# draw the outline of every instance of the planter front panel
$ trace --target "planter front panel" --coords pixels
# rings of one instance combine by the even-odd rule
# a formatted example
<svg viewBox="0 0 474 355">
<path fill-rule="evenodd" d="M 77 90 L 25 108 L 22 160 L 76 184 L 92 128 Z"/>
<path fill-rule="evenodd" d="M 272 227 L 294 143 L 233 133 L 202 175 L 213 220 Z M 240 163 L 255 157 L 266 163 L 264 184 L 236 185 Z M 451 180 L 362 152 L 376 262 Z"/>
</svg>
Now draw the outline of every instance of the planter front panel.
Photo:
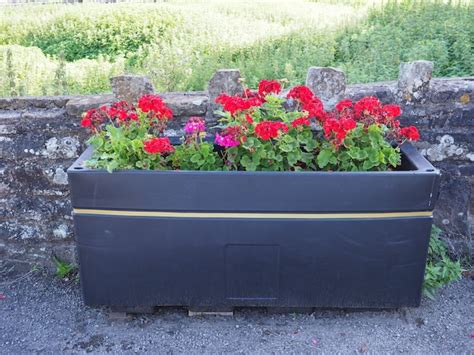
<svg viewBox="0 0 474 355">
<path fill-rule="evenodd" d="M 90 305 L 126 306 L 190 306 L 194 307 L 239 306 L 326 307 L 362 307 L 379 308 L 419 305 L 431 221 L 430 217 L 342 220 L 209 219 L 89 216 L 75 216 L 76 231 L 85 301 Z"/>
</svg>

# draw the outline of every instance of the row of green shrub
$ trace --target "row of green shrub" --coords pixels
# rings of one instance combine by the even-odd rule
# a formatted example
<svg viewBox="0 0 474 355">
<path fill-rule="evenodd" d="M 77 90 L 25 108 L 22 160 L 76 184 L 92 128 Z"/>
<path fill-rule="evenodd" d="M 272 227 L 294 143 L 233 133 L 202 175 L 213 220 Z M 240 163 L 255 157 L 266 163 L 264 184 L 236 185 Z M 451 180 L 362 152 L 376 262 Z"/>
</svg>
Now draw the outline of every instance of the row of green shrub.
<svg viewBox="0 0 474 355">
<path fill-rule="evenodd" d="M 353 82 L 366 82 L 396 78 L 398 74 L 398 66 L 401 61 L 406 61 L 420 59 L 435 61 L 434 76 L 468 76 L 474 74 L 474 3 L 451 2 L 447 3 L 423 1 L 406 1 L 390 2 L 380 10 L 371 12 L 365 24 L 354 28 L 347 28 L 337 39 L 335 63 L 345 69 L 349 76 L 349 80 Z"/>
<path fill-rule="evenodd" d="M 76 93 L 99 93 L 111 91 L 109 78 L 124 72 L 125 64 L 123 59 L 118 59 L 114 62 L 110 62 L 102 58 L 98 58 L 94 60 L 84 59 L 69 63 L 64 61 L 52 59 L 45 56 L 40 49 L 34 47 L 30 48 L 12 45 L 10 46 L 0 46 L 0 96 L 53 95 Z"/>
<path fill-rule="evenodd" d="M 240 68 L 249 85 L 253 86 L 262 78 L 286 78 L 291 85 L 303 83 L 308 66 L 337 66 L 345 70 L 351 83 L 396 79 L 400 62 L 419 59 L 433 60 L 435 64 L 435 76 L 455 76 L 474 75 L 474 5 L 472 1 L 452 3 L 413 0 L 391 1 L 383 6 L 367 7 L 359 0 L 349 0 L 342 4 L 335 4 L 331 1 L 287 3 L 282 1 L 276 6 L 258 2 L 241 3 L 225 2 L 172 2 L 160 4 L 48 6 L 44 7 L 27 6 L 15 14 L 11 8 L 0 15 L 0 96 L 10 95 L 66 93 L 93 93 L 110 91 L 108 76 L 124 72 L 141 73 L 150 76 L 158 90 L 202 90 L 215 70 L 227 67 Z"/>
<path fill-rule="evenodd" d="M 39 9 L 39 17 L 35 19 L 35 8 L 26 8 L 24 21 L 9 21 L 5 19 L 0 22 L 0 45 L 16 44 L 41 48 L 44 54 L 58 57 L 63 56 L 68 62 L 86 58 L 91 59 L 101 56 L 112 58 L 134 52 L 143 45 L 159 41 L 166 35 L 167 30 L 176 26 L 180 21 L 178 14 L 161 9 L 143 8 L 138 5 L 130 11 L 131 7 L 101 7 L 89 5 L 83 8 L 76 7 L 74 12 L 70 7 L 64 11 L 56 6 L 46 8 L 46 10 Z"/>
</svg>

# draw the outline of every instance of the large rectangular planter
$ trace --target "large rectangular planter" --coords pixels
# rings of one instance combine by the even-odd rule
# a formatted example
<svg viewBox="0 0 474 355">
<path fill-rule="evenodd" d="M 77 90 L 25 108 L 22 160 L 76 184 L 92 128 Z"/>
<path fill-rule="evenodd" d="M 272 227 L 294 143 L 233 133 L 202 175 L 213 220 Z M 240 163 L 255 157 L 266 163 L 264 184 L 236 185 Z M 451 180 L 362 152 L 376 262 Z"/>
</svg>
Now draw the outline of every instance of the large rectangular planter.
<svg viewBox="0 0 474 355">
<path fill-rule="evenodd" d="M 92 154 L 89 148 L 68 170 L 84 300 L 86 304 L 117 307 L 186 306 L 192 308 L 204 307 L 217 309 L 244 306 L 291 307 L 330 307 L 383 308 L 419 305 L 434 205 L 438 194 L 439 172 L 410 145 L 403 145 L 403 165 L 400 170 L 387 172 L 217 172 L 177 171 L 119 171 L 111 173 L 84 168 L 84 162 Z"/>
</svg>

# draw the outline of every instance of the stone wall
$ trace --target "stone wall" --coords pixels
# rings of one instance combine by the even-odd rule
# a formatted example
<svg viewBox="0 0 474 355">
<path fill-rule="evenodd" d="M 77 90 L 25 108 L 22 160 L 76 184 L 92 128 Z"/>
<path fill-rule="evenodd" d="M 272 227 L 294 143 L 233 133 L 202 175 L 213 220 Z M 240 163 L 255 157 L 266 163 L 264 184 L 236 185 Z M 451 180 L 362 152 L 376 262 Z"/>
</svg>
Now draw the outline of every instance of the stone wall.
<svg viewBox="0 0 474 355">
<path fill-rule="evenodd" d="M 0 198 L 2 209 L 0 232 L 0 261 L 29 268 L 32 263 L 51 265 L 52 254 L 69 261 L 74 259 L 73 231 L 67 181 L 66 169 L 84 148 L 85 132 L 79 125 L 79 117 L 84 110 L 123 98 L 133 100 L 144 92 L 153 92 L 153 88 L 146 78 L 134 76 L 124 76 L 112 79 L 114 94 L 83 96 L 0 98 Z M 420 149 L 443 173 L 441 195 L 435 214 L 436 223 L 443 228 L 454 251 L 466 253 L 472 257 L 472 238 L 474 210 L 473 198 L 474 190 L 474 78 L 431 79 L 432 63 L 421 61 L 401 65 L 399 81 L 346 86 L 344 73 L 330 68 L 309 68 L 307 84 L 324 99 L 326 106 L 333 106 L 332 97 L 347 97 L 356 99 L 368 95 L 378 96 L 383 102 L 396 102 L 403 107 L 403 124 L 415 124 L 421 129 L 422 141 L 418 144 Z M 215 121 L 213 114 L 213 98 L 221 91 L 240 92 L 239 72 L 235 70 L 224 70 L 216 73 L 211 79 L 207 92 L 173 93 L 161 94 L 165 101 L 173 110 L 176 116 L 167 134 L 178 135 L 184 121 L 188 116 L 204 116 L 211 126 Z"/>
</svg>

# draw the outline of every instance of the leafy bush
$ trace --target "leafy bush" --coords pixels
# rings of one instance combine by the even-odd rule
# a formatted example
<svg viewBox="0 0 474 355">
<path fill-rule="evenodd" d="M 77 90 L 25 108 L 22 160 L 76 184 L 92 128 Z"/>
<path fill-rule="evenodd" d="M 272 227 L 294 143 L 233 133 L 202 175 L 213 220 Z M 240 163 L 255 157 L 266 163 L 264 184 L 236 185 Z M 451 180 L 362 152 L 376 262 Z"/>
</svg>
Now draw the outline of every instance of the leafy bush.
<svg viewBox="0 0 474 355">
<path fill-rule="evenodd" d="M 167 28 L 175 24 L 171 18 L 160 12 L 158 17 L 155 13 L 145 13 L 141 11 L 134 11 L 133 13 L 116 11 L 96 16 L 85 16 L 79 13 L 61 18 L 49 24 L 37 32 L 30 32 L 24 39 L 24 45 L 40 47 L 45 54 L 56 55 L 65 52 L 65 60 L 72 61 L 85 58 L 97 58 L 99 55 L 113 57 L 136 51 L 141 45 L 160 40 L 165 35 Z"/>
<path fill-rule="evenodd" d="M 398 76 L 398 67 L 400 62 L 422 59 L 435 61 L 434 76 L 461 76 L 474 74 L 474 27 L 472 23 L 473 1 L 466 4 L 445 3 L 440 1 L 422 1 L 404 0 L 402 1 L 390 1 L 380 9 L 372 9 L 365 23 L 347 29 L 337 37 L 337 48 L 335 59 L 336 64 L 345 69 L 351 82 L 366 82 L 394 79 Z"/>
<path fill-rule="evenodd" d="M 41 50 L 35 47 L 12 46 L 0 46 L 0 96 L 33 95 L 48 95 L 82 93 L 92 93 L 111 92 L 110 77 L 123 73 L 125 64 L 123 58 L 116 58 L 115 62 L 111 63 L 100 57 L 94 60 L 84 59 L 70 63 L 60 59 L 56 60 L 46 57 Z"/>
<path fill-rule="evenodd" d="M 178 20 L 176 16 L 166 11 L 141 7 L 137 7 L 131 12 L 128 7 L 118 6 L 114 8 L 108 8 L 105 12 L 103 7 L 88 4 L 87 11 L 74 11 L 60 12 L 61 16 L 47 16 L 45 22 L 33 27 L 28 26 L 26 31 L 21 31 L 16 39 L 12 38 L 12 34 L 6 35 L 2 41 L 0 36 L 0 44 L 16 43 L 25 46 L 34 46 L 40 48 L 44 54 L 58 56 L 62 54 L 67 61 L 72 61 L 87 58 L 92 59 L 101 56 L 114 57 L 136 51 L 141 46 L 148 43 L 160 41 L 165 35 L 169 28 L 176 26 Z M 23 26 L 16 23 L 17 28 Z"/>
<path fill-rule="evenodd" d="M 27 48 L 14 45 L 12 46 L 0 46 L 0 96 L 7 96 L 26 95 L 31 94 L 44 95 L 48 94 L 54 79 L 54 73 L 57 67 L 57 64 L 47 59 L 39 48 Z"/>
<path fill-rule="evenodd" d="M 461 278 L 461 268 L 460 261 L 454 261 L 449 257 L 445 243 L 439 238 L 441 231 L 438 227 L 433 226 L 429 245 L 427 264 L 426 266 L 423 290 L 424 295 L 432 299 L 434 299 L 436 291 L 441 287 L 453 281 L 460 280 Z"/>
</svg>

